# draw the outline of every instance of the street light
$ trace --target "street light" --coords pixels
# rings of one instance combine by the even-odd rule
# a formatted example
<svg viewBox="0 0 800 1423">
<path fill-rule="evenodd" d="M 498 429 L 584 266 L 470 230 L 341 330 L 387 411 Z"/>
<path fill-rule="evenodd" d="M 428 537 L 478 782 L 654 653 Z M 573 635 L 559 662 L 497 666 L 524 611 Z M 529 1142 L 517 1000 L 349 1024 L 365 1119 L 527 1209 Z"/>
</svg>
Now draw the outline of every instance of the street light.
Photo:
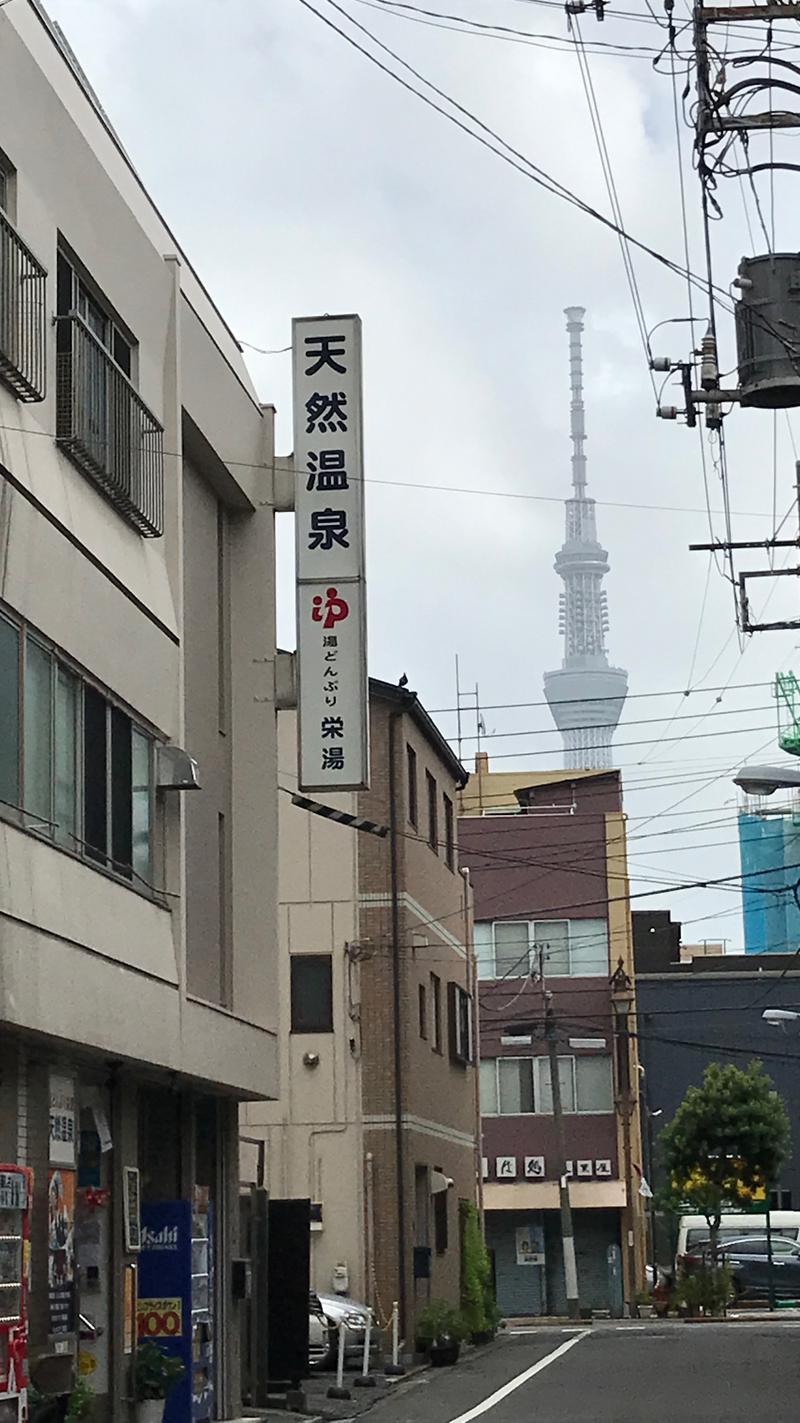
<svg viewBox="0 0 800 1423">
<path fill-rule="evenodd" d="M 769 1008 L 762 1011 L 762 1018 L 765 1022 L 778 1027 L 782 1026 L 788 1021 L 797 1021 L 800 1017 L 800 1013 L 792 1010 L 777 1008 Z"/>
<path fill-rule="evenodd" d="M 780 789 L 800 789 L 800 768 L 789 765 L 757 765 L 743 766 L 733 778 L 734 783 L 748 794 L 757 795 L 770 795 Z"/>
</svg>

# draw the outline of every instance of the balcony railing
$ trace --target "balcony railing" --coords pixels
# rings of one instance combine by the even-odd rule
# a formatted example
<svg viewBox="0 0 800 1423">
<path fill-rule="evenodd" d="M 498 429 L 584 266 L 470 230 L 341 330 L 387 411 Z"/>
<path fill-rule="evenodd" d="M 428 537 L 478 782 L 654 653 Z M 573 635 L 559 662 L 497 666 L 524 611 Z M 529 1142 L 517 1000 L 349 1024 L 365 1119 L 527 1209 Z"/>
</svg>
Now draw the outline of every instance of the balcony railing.
<svg viewBox="0 0 800 1423">
<path fill-rule="evenodd" d="M 45 321 L 46 272 L 24 243 L 4 214 L 0 210 L 0 379 L 10 387 L 20 400 L 27 402 L 41 401 L 45 395 L 46 360 Z"/>
<path fill-rule="evenodd" d="M 58 317 L 56 442 L 84 474 L 94 483 L 144 537 L 159 537 L 163 532 L 164 486 L 162 428 L 119 366 L 77 313 Z"/>
</svg>

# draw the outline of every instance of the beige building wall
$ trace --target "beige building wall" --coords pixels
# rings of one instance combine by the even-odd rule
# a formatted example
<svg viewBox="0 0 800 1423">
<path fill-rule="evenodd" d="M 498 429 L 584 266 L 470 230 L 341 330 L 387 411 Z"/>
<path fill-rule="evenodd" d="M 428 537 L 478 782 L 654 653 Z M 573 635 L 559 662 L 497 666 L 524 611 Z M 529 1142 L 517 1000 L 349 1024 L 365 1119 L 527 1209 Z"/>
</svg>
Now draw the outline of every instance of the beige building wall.
<svg viewBox="0 0 800 1423">
<path fill-rule="evenodd" d="M 335 1266 L 346 1266 L 352 1296 L 364 1299 L 367 1290 L 363 1220 L 363 1134 L 361 1118 L 362 1023 L 360 994 L 363 969 L 355 945 L 360 938 L 357 897 L 356 834 L 352 830 L 294 807 L 287 792 L 297 787 L 296 712 L 289 710 L 278 713 L 279 785 L 284 788 L 279 801 L 280 950 L 276 999 L 280 1014 L 280 1100 L 248 1104 L 241 1109 L 242 1136 L 266 1141 L 267 1186 L 275 1198 L 308 1197 L 321 1208 L 321 1223 L 313 1227 L 311 1241 L 311 1279 L 314 1289 L 331 1292 Z M 334 1032 L 293 1034 L 291 1030 L 291 954 L 328 954 L 332 956 Z M 326 796 L 326 804 L 355 812 L 355 795 Z M 253 1180 L 253 1144 L 242 1143 L 243 1176 Z"/>
<path fill-rule="evenodd" d="M 159 740 L 185 746 L 201 763 L 202 792 L 158 795 L 152 895 L 143 895 L 30 833 L 30 826 L 11 815 L 0 824 L 0 905 L 3 958 L 3 1016 L 10 1024 L 174 1070 L 240 1094 L 260 1095 L 275 1090 L 276 1005 L 271 983 L 276 947 L 273 517 L 271 505 L 272 413 L 259 405 L 236 343 L 32 0 L 0 11 L 0 131 L 5 158 L 13 166 L 12 219 L 19 235 L 46 269 L 46 399 L 26 405 L 0 383 L 0 603 L 80 672 L 95 681 Z M 161 539 L 142 538 L 56 445 L 56 253 L 62 243 L 135 340 L 131 376 L 141 398 L 164 427 L 165 531 Z M 217 649 L 223 649 L 227 729 L 218 726 Z M 223 606 L 217 615 L 217 526 L 225 536 Z M 217 849 L 218 816 L 226 815 L 224 854 Z M 192 440 L 193 463 L 182 463 L 184 434 Z M 235 636 L 238 667 L 231 673 L 230 649 Z"/>
<path fill-rule="evenodd" d="M 402 1215 L 407 1310 L 405 1336 L 411 1342 L 416 1312 L 432 1297 L 458 1304 L 460 1291 L 459 1200 L 476 1201 L 478 1174 L 476 1073 L 473 1066 L 455 1062 L 452 1055 L 450 994 L 455 987 L 474 994 L 470 896 L 467 882 L 457 869 L 456 768 L 433 725 L 410 714 L 410 694 L 396 706 L 371 684 L 371 790 L 353 795 L 324 795 L 325 804 L 387 826 L 390 818 L 389 725 L 395 715 L 400 992 L 402 1207 L 398 1195 L 390 840 L 342 826 L 294 807 L 288 794 L 297 785 L 296 713 L 279 713 L 280 938 L 281 1090 L 279 1102 L 246 1104 L 241 1111 L 243 1179 L 255 1179 L 258 1139 L 265 1141 L 269 1192 L 278 1197 L 309 1197 L 322 1208 L 321 1228 L 312 1229 L 312 1283 L 320 1291 L 330 1291 L 336 1266 L 346 1265 L 351 1295 L 371 1302 L 382 1325 L 400 1294 L 398 1251 Z M 317 1034 L 291 1032 L 291 955 L 331 954 L 333 970 L 333 1033 Z M 428 843 L 425 771 L 436 777 L 438 826 L 435 849 Z M 418 795 L 417 824 L 412 823 L 408 798 L 407 745 L 417 756 Z M 414 1282 L 414 1246 L 431 1247 L 431 1278 Z M 439 1237 L 431 1188 L 440 1176 L 451 1183 L 445 1192 L 446 1241 L 439 1204 Z M 443 796 L 453 804 L 452 867 L 447 861 Z M 440 984 L 439 1040 L 434 1023 L 434 978 Z"/>
</svg>

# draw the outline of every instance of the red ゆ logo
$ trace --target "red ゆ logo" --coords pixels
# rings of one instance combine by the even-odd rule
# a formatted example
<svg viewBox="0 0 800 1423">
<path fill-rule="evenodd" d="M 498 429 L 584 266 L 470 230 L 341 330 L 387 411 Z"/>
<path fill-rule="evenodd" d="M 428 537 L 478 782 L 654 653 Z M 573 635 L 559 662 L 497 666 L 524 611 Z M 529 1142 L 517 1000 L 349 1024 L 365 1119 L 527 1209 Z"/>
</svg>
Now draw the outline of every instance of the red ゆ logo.
<svg viewBox="0 0 800 1423">
<path fill-rule="evenodd" d="M 338 594 L 338 590 L 334 587 L 328 587 L 325 599 L 321 595 L 316 595 L 312 600 L 312 607 L 311 620 L 317 623 L 321 623 L 324 629 L 329 630 L 349 616 L 350 609 L 347 601 Z"/>
</svg>

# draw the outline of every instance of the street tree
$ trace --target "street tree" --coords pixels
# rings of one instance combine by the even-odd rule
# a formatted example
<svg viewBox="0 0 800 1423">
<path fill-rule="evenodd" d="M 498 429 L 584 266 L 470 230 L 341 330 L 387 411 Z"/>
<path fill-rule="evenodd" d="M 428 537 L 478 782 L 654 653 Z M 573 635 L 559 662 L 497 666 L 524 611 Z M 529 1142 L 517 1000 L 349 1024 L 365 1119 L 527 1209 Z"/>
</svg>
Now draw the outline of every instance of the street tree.
<svg viewBox="0 0 800 1423">
<path fill-rule="evenodd" d="M 784 1104 L 760 1062 L 754 1060 L 746 1068 L 712 1063 L 706 1069 L 702 1084 L 690 1087 L 671 1121 L 661 1134 L 661 1145 L 672 1198 L 676 1206 L 687 1206 L 704 1215 L 708 1224 L 711 1259 L 716 1262 L 720 1217 L 726 1208 L 744 1207 L 765 1199 L 788 1153 L 790 1141 L 789 1119 Z"/>
</svg>

